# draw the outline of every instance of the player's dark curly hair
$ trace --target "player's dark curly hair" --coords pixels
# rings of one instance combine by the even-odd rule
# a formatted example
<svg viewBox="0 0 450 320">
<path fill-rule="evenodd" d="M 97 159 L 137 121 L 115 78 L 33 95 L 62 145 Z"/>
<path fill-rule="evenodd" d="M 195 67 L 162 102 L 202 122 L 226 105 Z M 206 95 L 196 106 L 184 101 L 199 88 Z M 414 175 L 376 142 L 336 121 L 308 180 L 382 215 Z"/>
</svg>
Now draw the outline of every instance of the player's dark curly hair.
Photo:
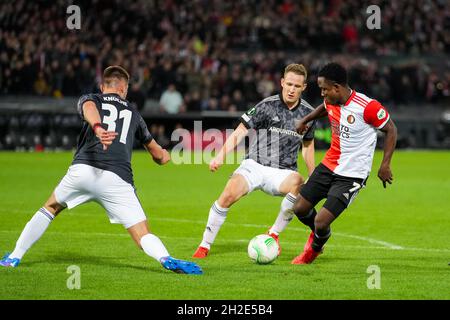
<svg viewBox="0 0 450 320">
<path fill-rule="evenodd" d="M 341 65 L 337 63 L 333 62 L 331 62 L 322 67 L 319 72 L 318 77 L 323 77 L 328 80 L 333 81 L 337 83 L 342 85 L 346 85 L 347 83 L 347 72 L 345 68 Z"/>
</svg>

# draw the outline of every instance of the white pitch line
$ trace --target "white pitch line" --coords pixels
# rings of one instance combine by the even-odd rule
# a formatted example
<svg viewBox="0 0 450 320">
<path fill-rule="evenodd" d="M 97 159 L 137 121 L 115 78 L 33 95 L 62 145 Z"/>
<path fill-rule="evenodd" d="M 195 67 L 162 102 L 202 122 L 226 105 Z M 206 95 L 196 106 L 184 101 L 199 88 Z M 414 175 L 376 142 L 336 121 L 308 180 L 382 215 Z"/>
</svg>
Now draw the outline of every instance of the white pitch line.
<svg viewBox="0 0 450 320">
<path fill-rule="evenodd" d="M 383 241 L 367 237 L 348 234 L 333 231 L 332 234 L 338 236 L 356 239 L 370 243 L 379 245 L 395 250 L 401 250 L 405 248 L 398 245 Z M 166 218 L 152 217 L 148 220 L 153 221 L 162 221 L 173 222 L 184 223 L 205 224 L 205 221 L 199 221 L 184 219 Z M 227 225 L 232 226 L 237 226 L 253 228 L 267 228 L 267 225 L 249 224 L 239 224 L 235 223 L 227 222 Z M 304 228 L 288 227 L 289 230 L 300 231 L 309 233 L 310 231 Z M 14 212 L 21 213 L 25 213 L 24 210 L 11 210 Z M 78 212 L 77 215 L 81 215 Z M 28 210 L 26 213 L 29 213 Z M 88 215 L 87 214 L 82 215 Z"/>
<path fill-rule="evenodd" d="M 401 250 L 406 249 L 403 247 L 398 245 L 383 241 L 370 238 L 366 237 L 353 235 L 342 233 L 338 232 L 340 233 L 334 232 L 332 230 L 332 234 L 339 236 L 350 238 L 358 239 L 359 240 L 366 241 L 370 243 L 377 244 L 382 246 L 387 247 L 394 250 Z"/>
<path fill-rule="evenodd" d="M 70 232 L 70 235 L 85 237 L 85 236 L 114 237 L 129 238 L 130 236 L 125 233 L 110 233 L 88 232 Z M 365 249 L 388 250 L 392 250 L 391 248 L 384 246 L 369 246 L 347 245 L 326 244 L 327 247 L 331 247 L 349 249 Z M 403 247 L 402 251 L 403 250 L 408 251 L 435 252 L 450 253 L 450 249 L 417 248 L 407 247 Z M 188 240 L 191 241 L 198 242 L 200 238 L 190 237 L 159 236 L 159 238 L 166 239 Z M 215 243 L 223 243 L 232 242 L 247 243 L 250 239 L 218 239 Z M 69 234 L 66 232 L 54 232 L 50 231 L 45 234 L 59 236 L 66 236 Z M 287 245 L 290 246 L 298 246 L 300 243 L 289 241 L 282 241 L 283 246 Z M 21 230 L 0 230 L 0 233 L 14 233 L 19 234 Z"/>
<path fill-rule="evenodd" d="M 387 248 L 395 250 L 401 250 L 405 248 L 402 246 L 383 241 L 367 237 L 354 235 L 338 232 L 332 231 L 332 235 L 334 235 L 343 237 L 356 239 L 374 244 L 380 245 Z M 197 221 L 184 219 L 162 218 L 154 218 L 153 220 L 165 221 L 172 222 L 192 223 L 201 224 L 206 224 L 206 221 Z M 227 225 L 234 226 L 238 226 L 254 228 L 267 228 L 267 225 L 247 224 L 239 224 L 227 222 Z M 288 227 L 289 230 L 308 232 L 309 234 L 310 230 L 309 229 L 292 227 Z"/>
<path fill-rule="evenodd" d="M 382 246 L 394 250 L 401 250 L 406 249 L 405 247 L 380 240 L 375 239 L 368 237 L 361 236 L 332 231 L 333 235 L 342 237 L 355 239 Z M 201 224 L 205 225 L 207 221 L 200 221 L 185 219 L 166 218 L 152 217 L 150 215 L 149 221 L 164 221 L 171 222 Z M 225 225 L 236 226 L 254 228 L 267 228 L 267 225 L 249 224 L 240 224 L 229 222 Z M 289 230 L 300 231 L 309 233 L 310 231 L 305 228 L 288 227 Z M 30 212 L 18 209 L 14 209 L 9 212 L 22 213 L 30 213 Z M 75 215 L 88 215 L 88 213 L 78 213 Z"/>
</svg>

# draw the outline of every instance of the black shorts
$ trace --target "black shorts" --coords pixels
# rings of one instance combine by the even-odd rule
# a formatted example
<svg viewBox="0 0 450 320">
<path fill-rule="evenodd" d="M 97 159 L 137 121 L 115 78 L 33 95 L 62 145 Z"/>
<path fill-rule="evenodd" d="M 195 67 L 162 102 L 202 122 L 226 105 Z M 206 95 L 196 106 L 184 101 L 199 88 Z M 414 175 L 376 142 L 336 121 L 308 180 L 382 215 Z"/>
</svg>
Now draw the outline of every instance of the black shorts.
<svg viewBox="0 0 450 320">
<path fill-rule="evenodd" d="M 359 190 L 364 186 L 367 179 L 354 178 L 341 176 L 334 173 L 324 165 L 320 163 L 307 181 L 302 187 L 300 191 L 301 196 L 311 203 L 314 207 L 320 200 L 327 198 L 324 206 L 336 216 L 338 216 L 344 209 L 348 207 L 357 195 Z"/>
</svg>

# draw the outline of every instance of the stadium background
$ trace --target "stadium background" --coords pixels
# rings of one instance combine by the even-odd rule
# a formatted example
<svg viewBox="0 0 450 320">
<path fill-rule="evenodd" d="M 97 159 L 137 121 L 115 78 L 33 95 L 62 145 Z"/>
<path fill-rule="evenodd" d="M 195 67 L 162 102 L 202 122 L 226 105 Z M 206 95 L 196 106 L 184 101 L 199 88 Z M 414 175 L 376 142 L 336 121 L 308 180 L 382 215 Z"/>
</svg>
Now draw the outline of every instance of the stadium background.
<svg viewBox="0 0 450 320">
<path fill-rule="evenodd" d="M 275 264 L 262 268 L 251 264 L 246 255 L 246 242 L 257 233 L 263 233 L 278 211 L 279 200 L 259 193 L 252 194 L 234 207 L 217 240 L 217 254 L 200 263 L 206 271 L 203 281 L 177 278 L 160 270 L 137 250 L 120 227 L 109 225 L 101 208 L 90 204 L 63 214 L 27 256 L 18 272 L 0 270 L 0 285 L 9 287 L 0 294 L 1 299 L 287 299 L 449 299 L 448 271 L 449 241 L 448 195 L 450 191 L 450 59 L 450 6 L 446 0 L 296 1 L 285 0 L 107 1 L 33 1 L 18 0 L 0 2 L 0 150 L 9 151 L 0 153 L 0 251 L 10 248 L 33 212 L 37 210 L 67 169 L 81 124 L 76 111 L 76 101 L 81 94 L 96 91 L 103 68 L 111 64 L 123 65 L 132 76 L 128 98 L 137 105 L 157 141 L 166 148 L 174 145 L 170 138 L 174 128 L 192 129 L 196 120 L 201 120 L 204 128 L 231 129 L 236 125 L 238 117 L 257 101 L 278 91 L 283 67 L 290 62 L 303 63 L 309 72 L 308 85 L 304 98 L 315 106 L 322 101 L 315 81 L 319 68 L 332 59 L 348 67 L 351 87 L 381 101 L 389 110 L 399 130 L 398 149 L 393 159 L 394 184 L 384 191 L 375 177 L 370 178 L 368 186 L 346 216 L 335 223 L 336 233 L 329 243 L 327 253 L 314 264 L 298 271 L 288 263 L 303 245 L 307 232 L 297 221 L 282 235 L 283 253 Z M 148 156 L 138 152 L 132 158 L 138 192 L 152 227 L 177 257 L 188 259 L 199 242 L 209 208 L 235 166 L 226 166 L 216 175 L 209 174 L 206 166 L 168 166 L 161 168 L 149 163 Z M 82 291 L 66 289 L 66 267 L 71 264 L 81 265 L 83 272 Z M 383 290 L 368 290 L 366 268 L 373 264 L 381 265 L 383 273 Z M 66 9 L 71 3 L 81 7 L 81 30 L 68 30 Z M 381 30 L 368 30 L 366 7 L 374 4 L 381 8 Z M 316 147 L 327 149 L 330 135 L 327 121 L 322 121 L 316 133 Z M 160 99 L 172 83 L 178 93 L 171 92 L 167 103 Z M 375 156 L 373 176 L 382 158 L 379 151 Z M 324 152 L 319 150 L 315 161 L 320 161 Z"/>
<path fill-rule="evenodd" d="M 80 123 L 74 112 L 76 99 L 82 94 L 97 91 L 101 73 L 105 66 L 115 64 L 124 66 L 132 76 L 128 98 L 140 109 L 157 139 L 163 146 L 171 146 L 171 132 L 178 127 L 192 128 L 193 120 L 202 120 L 204 128 L 233 128 L 239 115 L 261 99 L 279 91 L 279 79 L 286 64 L 293 62 L 303 63 L 309 71 L 308 88 L 303 97 L 316 106 L 322 101 L 315 80 L 320 65 L 332 60 L 339 61 L 349 69 L 350 83 L 353 88 L 377 99 L 389 108 L 399 128 L 399 148 L 449 148 L 450 64 L 448 57 L 450 49 L 450 23 L 448 2 L 443 0 L 387 1 L 251 1 L 76 1 L 81 9 L 81 30 L 66 29 L 68 1 L 18 1 L 0 3 L 0 149 L 72 149 Z M 365 9 L 374 3 L 381 8 L 381 29 L 369 30 L 365 24 L 369 16 Z M 329 133 L 318 130 L 319 147 L 327 147 Z M 176 88 L 160 103 L 161 97 L 171 83 Z"/>
</svg>

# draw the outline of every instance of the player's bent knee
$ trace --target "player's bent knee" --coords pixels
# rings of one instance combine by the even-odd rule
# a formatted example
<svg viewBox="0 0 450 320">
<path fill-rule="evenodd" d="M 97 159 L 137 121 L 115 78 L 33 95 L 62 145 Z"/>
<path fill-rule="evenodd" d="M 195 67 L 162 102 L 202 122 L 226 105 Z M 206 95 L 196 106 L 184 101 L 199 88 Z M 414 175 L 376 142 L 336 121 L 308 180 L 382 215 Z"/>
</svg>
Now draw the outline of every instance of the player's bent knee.
<svg viewBox="0 0 450 320">
<path fill-rule="evenodd" d="M 302 217 L 308 215 L 311 209 L 312 209 L 312 205 L 305 199 L 299 195 L 296 202 L 295 203 L 293 208 L 294 212 L 298 217 Z"/>
<path fill-rule="evenodd" d="M 219 205 L 224 208 L 228 208 L 242 197 L 248 192 L 248 187 L 246 182 L 244 178 L 240 175 L 236 175 L 231 178 L 218 200 Z"/>
<path fill-rule="evenodd" d="M 299 193 L 300 186 L 302 185 L 304 181 L 302 176 L 298 173 L 292 173 L 282 182 L 279 188 L 279 191 L 283 194 L 291 193 L 295 195 Z"/>
<path fill-rule="evenodd" d="M 293 184 L 297 191 L 298 191 L 300 187 L 304 182 L 304 181 L 303 177 L 299 174 L 298 173 L 293 176 Z"/>
<path fill-rule="evenodd" d="M 323 220 L 319 219 L 316 218 L 314 222 L 314 227 L 315 225 L 316 230 L 323 231 L 325 231 L 329 229 L 330 224 L 327 222 Z"/>
<path fill-rule="evenodd" d="M 49 203 L 47 202 L 44 206 L 45 210 L 46 209 L 56 217 L 59 213 L 65 209 L 65 207 L 55 202 L 53 203 Z"/>
<path fill-rule="evenodd" d="M 239 200 L 240 197 L 235 194 L 230 192 L 229 194 L 228 192 L 223 194 L 222 194 L 218 200 L 218 204 L 223 208 L 228 208 L 238 200 Z"/>
<path fill-rule="evenodd" d="M 45 209 L 46 209 L 56 217 L 59 213 L 65 209 L 66 207 L 59 203 L 58 202 L 56 199 L 55 193 L 53 192 L 49 198 L 45 203 L 44 205 Z"/>
<path fill-rule="evenodd" d="M 305 214 L 304 210 L 303 210 L 301 205 L 296 203 L 297 204 L 294 204 L 293 210 L 295 215 L 299 217 L 301 217 L 305 216 Z"/>
<path fill-rule="evenodd" d="M 316 216 L 314 222 L 317 231 L 318 230 L 324 231 L 328 230 L 331 224 L 336 218 L 336 217 L 333 212 L 324 207 L 320 210 L 320 211 Z"/>
</svg>

